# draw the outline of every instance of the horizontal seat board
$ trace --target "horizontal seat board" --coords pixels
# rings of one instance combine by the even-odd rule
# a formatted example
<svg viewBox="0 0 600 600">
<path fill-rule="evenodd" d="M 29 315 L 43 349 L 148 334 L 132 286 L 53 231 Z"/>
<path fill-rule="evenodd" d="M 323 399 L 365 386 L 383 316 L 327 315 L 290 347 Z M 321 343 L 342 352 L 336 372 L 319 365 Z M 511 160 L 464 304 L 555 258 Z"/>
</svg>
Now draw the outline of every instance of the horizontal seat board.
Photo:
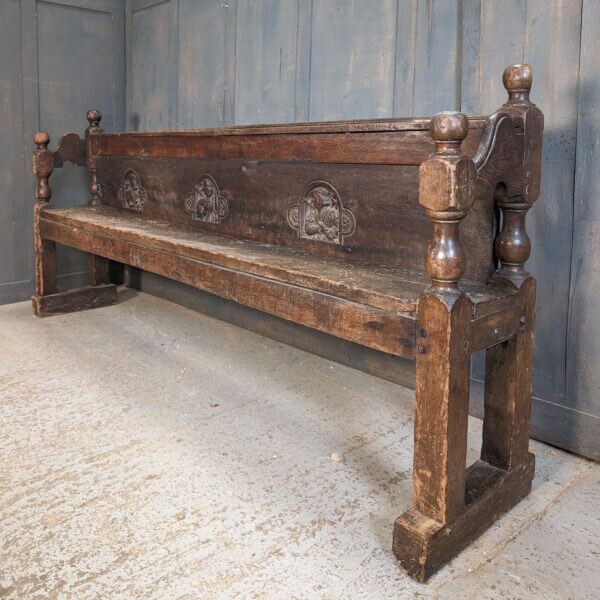
<svg viewBox="0 0 600 600">
<path fill-rule="evenodd" d="M 383 310 L 320 292 L 217 265 L 162 249 L 146 246 L 130 240 L 88 230 L 47 218 L 40 218 L 40 232 L 43 237 L 94 254 L 138 267 L 215 294 L 224 298 L 374 349 L 410 359 L 414 359 L 415 319 L 411 315 Z"/>
<path fill-rule="evenodd" d="M 44 210 L 44 219 L 66 224 L 71 227 L 133 242 L 142 246 L 151 247 L 179 254 L 232 269 L 310 289 L 384 310 L 399 313 L 413 314 L 416 309 L 417 300 L 429 283 L 428 277 L 393 264 L 374 264 L 336 257 L 315 255 L 299 248 L 279 246 L 202 231 L 186 229 L 182 226 L 143 217 L 130 211 L 103 206 L 84 206 Z M 463 287 L 475 305 L 474 318 L 506 308 L 511 302 L 512 291 L 463 281 Z"/>
<path fill-rule="evenodd" d="M 235 135 L 209 134 L 194 132 L 154 132 L 150 135 L 140 132 L 101 134 L 93 135 L 93 153 L 97 156 L 118 156 L 168 158 L 228 158 L 270 161 L 285 161 L 347 164 L 419 165 L 434 152 L 434 145 L 427 129 L 413 130 L 330 132 L 292 132 L 278 134 L 241 132 Z M 463 152 L 471 156 L 475 154 L 482 132 L 481 128 L 472 128 L 462 146 Z"/>
</svg>

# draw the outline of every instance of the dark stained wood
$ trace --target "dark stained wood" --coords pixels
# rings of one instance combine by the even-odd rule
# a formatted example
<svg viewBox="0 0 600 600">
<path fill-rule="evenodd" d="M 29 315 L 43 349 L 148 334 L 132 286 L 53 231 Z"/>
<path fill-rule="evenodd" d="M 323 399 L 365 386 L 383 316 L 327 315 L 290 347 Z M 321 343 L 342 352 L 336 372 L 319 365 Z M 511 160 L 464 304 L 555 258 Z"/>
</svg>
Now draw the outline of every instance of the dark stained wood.
<svg viewBox="0 0 600 600">
<path fill-rule="evenodd" d="M 117 289 L 115 285 L 111 284 L 105 284 L 92 287 L 88 287 L 76 288 L 56 293 L 43 295 L 35 294 L 32 298 L 32 302 L 35 314 L 39 317 L 53 316 L 63 314 L 111 305 L 117 302 Z"/>
<path fill-rule="evenodd" d="M 278 245 L 298 247 L 318 255 L 342 257 L 347 261 L 369 261 L 376 264 L 393 264 L 424 274 L 424 258 L 431 235 L 431 222 L 418 203 L 418 169 L 414 166 L 380 165 L 352 165 L 212 159 L 174 159 L 101 157 L 98 161 L 98 180 L 103 190 L 102 203 L 120 209 L 123 205 L 117 194 L 125 173 L 134 170 L 148 196 L 142 213 L 150 218 L 179 224 L 188 228 L 214 232 Z M 300 200 L 307 185 L 317 180 L 329 183 L 336 189 L 344 209 L 352 211 L 355 222 L 354 233 L 344 237 L 342 245 L 301 238 L 288 222 L 288 208 Z M 466 264 L 465 279 L 486 283 L 495 266 L 493 258 L 494 222 L 494 199 L 491 195 L 480 198 L 461 224 L 462 245 L 470 259 Z M 194 220 L 185 207 L 185 200 L 192 193 L 196 182 L 202 175 L 210 175 L 217 183 L 220 193 L 228 199 L 228 215 L 218 223 Z"/>
<path fill-rule="evenodd" d="M 441 523 L 452 522 L 464 509 L 464 479 L 467 443 L 467 426 L 469 398 L 471 301 L 464 295 L 435 292 L 427 292 L 419 299 L 416 330 L 416 378 L 415 383 L 416 405 L 414 442 L 413 491 L 413 504 L 419 511 Z"/>
<path fill-rule="evenodd" d="M 36 294 L 40 295 L 51 294 L 56 291 L 57 277 L 56 248 L 54 242 L 43 238 L 40 233 L 39 224 L 40 214 L 43 208 L 48 206 L 52 193 L 48 180 L 54 169 L 54 157 L 47 147 L 50 140 L 49 136 L 43 132 L 37 132 L 34 137 L 36 148 L 33 153 L 32 161 L 33 171 L 37 179 L 36 194 L 34 209 L 34 239 L 36 283 Z"/>
<path fill-rule="evenodd" d="M 407 314 L 381 310 L 309 289 L 270 280 L 181 255 L 108 236 L 90 233 L 47 220 L 42 220 L 41 227 L 45 237 L 88 252 L 138 267 L 213 293 L 222 297 L 366 346 L 412 359 L 414 351 L 414 318 Z"/>
<path fill-rule="evenodd" d="M 530 101 L 531 68 L 515 64 L 503 73 L 509 101 L 485 121 L 446 111 L 428 119 L 359 121 L 227 128 L 216 130 L 106 134 L 99 128 L 100 112 L 89 110 L 84 159 L 90 174 L 90 204 L 64 209 L 51 208 L 48 176 L 66 161 L 80 165 L 82 141 L 68 135 L 54 152 L 48 151 L 48 135 L 37 134 L 33 163 L 37 183 L 35 212 L 37 292 L 32 301 L 37 315 L 43 316 L 108 305 L 116 300 L 116 290 L 109 282 L 109 259 L 156 274 L 362 346 L 415 361 L 416 404 L 412 508 L 395 522 L 393 549 L 405 570 L 422 581 L 530 491 L 535 463 L 528 450 L 535 299 L 535 282 L 523 268 L 531 250 L 524 216 L 538 196 L 543 115 Z M 481 459 L 465 471 L 471 354 L 487 348 L 484 429 Z M 55 242 L 89 252 L 90 287 L 55 293 Z M 501 212 L 502 230 L 498 231 L 496 212 Z"/>
<path fill-rule="evenodd" d="M 66 225 L 76 231 L 85 231 L 132 242 L 140 246 L 167 251 L 270 279 L 312 289 L 385 310 L 414 314 L 418 300 L 429 284 L 426 276 L 405 269 L 399 266 L 345 260 L 335 257 L 319 256 L 300 249 L 256 242 L 204 231 L 200 232 L 175 226 L 165 221 L 152 220 L 132 212 L 103 206 L 82 206 L 45 210 L 42 219 Z M 473 304 L 473 317 L 478 318 L 513 307 L 516 303 L 514 291 L 505 287 L 465 282 L 463 287 Z"/>
<path fill-rule="evenodd" d="M 527 460 L 531 408 L 533 352 L 536 284 L 534 278 L 528 278 L 521 286 L 519 292 L 520 308 L 519 329 L 518 333 L 501 344 L 497 344 L 486 351 L 486 372 L 485 379 L 482 459 L 495 466 L 507 470 L 513 469 Z"/>
<path fill-rule="evenodd" d="M 429 119 L 413 120 L 382 120 L 289 125 L 250 126 L 190 131 L 164 132 L 136 132 L 104 134 L 95 138 L 94 153 L 104 156 L 116 156 L 178 158 L 216 158 L 260 160 L 312 161 L 325 163 L 420 165 L 434 149 L 428 131 Z M 472 120 L 464 151 L 470 154 L 475 153 L 484 119 Z"/>
<path fill-rule="evenodd" d="M 60 168 L 64 167 L 66 163 L 70 163 L 74 166 L 84 166 L 86 163 L 86 152 L 85 141 L 80 138 L 77 134 L 70 133 L 63 136 L 60 140 L 57 146 L 53 152 L 54 158 L 54 168 Z"/>
<path fill-rule="evenodd" d="M 494 467 L 483 461 L 478 461 L 467 469 L 465 479 L 465 509 L 453 523 L 444 525 L 428 517 L 414 508 L 401 515 L 394 524 L 393 549 L 401 567 L 411 576 L 419 581 L 424 582 L 441 567 L 448 562 L 530 492 L 535 468 L 534 454 L 529 454 L 527 461 L 511 471 L 506 472 Z"/>
</svg>

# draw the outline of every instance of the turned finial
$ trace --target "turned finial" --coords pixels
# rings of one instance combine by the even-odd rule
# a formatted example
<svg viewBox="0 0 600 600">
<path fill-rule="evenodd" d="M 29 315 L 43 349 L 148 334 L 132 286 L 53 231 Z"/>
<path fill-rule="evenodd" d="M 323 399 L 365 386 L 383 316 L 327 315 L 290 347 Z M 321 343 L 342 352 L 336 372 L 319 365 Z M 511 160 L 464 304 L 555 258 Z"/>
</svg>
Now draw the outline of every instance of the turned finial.
<svg viewBox="0 0 600 600">
<path fill-rule="evenodd" d="M 441 291 L 457 291 L 458 283 L 465 270 L 465 259 L 459 236 L 459 223 L 466 215 L 475 198 L 476 170 L 473 161 L 461 152 L 461 144 L 468 134 L 469 126 L 467 118 L 460 112 L 443 112 L 435 115 L 431 120 L 429 130 L 436 147 L 435 152 L 420 166 L 419 175 L 420 180 L 419 200 L 433 223 L 433 237 L 428 247 L 426 258 L 426 270 L 432 282 L 432 287 Z"/>
<path fill-rule="evenodd" d="M 438 113 L 431 118 L 429 129 L 430 134 L 436 145 L 436 153 L 459 153 L 461 143 L 467 136 L 469 127 L 467 118 L 463 113 L 447 111 Z"/>
<path fill-rule="evenodd" d="M 34 136 L 34 142 L 36 145 L 38 150 L 47 150 L 47 147 L 50 141 L 50 137 L 47 133 L 37 131 Z"/>
<path fill-rule="evenodd" d="M 103 131 L 99 126 L 102 116 L 100 111 L 96 109 L 91 109 L 87 111 L 86 116 L 90 126 L 86 129 L 86 142 L 87 164 L 90 175 L 90 182 L 88 188 L 90 195 L 90 200 L 91 204 L 95 205 L 99 204 L 102 194 L 102 189 L 97 177 L 96 159 L 93 148 L 92 134 L 97 134 Z"/>
<path fill-rule="evenodd" d="M 517 64 L 506 67 L 503 73 L 503 84 L 509 95 L 508 104 L 527 104 L 530 102 L 529 98 L 532 82 L 532 67 L 528 64 Z"/>
<path fill-rule="evenodd" d="M 89 123 L 89 129 L 95 129 L 99 128 L 99 124 L 102 119 L 102 115 L 100 111 L 96 109 L 91 109 L 87 111 L 86 116 Z"/>
<path fill-rule="evenodd" d="M 33 151 L 32 160 L 33 171 L 37 179 L 36 198 L 38 202 L 47 202 L 51 198 L 52 192 L 48 180 L 54 169 L 54 155 L 47 147 L 50 141 L 49 135 L 44 132 L 37 132 L 34 136 L 34 142 L 37 148 Z"/>
</svg>

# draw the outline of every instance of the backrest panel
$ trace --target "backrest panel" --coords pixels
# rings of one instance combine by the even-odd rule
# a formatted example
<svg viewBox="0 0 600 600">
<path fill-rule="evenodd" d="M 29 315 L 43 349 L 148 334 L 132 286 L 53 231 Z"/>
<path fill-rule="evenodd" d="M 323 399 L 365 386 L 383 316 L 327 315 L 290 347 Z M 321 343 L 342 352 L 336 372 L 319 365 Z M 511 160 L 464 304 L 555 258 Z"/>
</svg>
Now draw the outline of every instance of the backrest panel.
<svg viewBox="0 0 600 600">
<path fill-rule="evenodd" d="M 312 253 L 401 266 L 423 273 L 426 248 L 432 236 L 432 224 L 418 202 L 418 165 L 352 164 L 288 161 L 262 161 L 233 158 L 178 158 L 107 156 L 101 154 L 96 163 L 103 204 L 138 212 L 150 218 L 177 224 L 184 228 L 205 229 L 231 236 L 302 248 Z M 466 279 L 485 281 L 493 267 L 493 201 L 481 198 L 461 225 L 461 237 L 468 257 Z"/>
</svg>

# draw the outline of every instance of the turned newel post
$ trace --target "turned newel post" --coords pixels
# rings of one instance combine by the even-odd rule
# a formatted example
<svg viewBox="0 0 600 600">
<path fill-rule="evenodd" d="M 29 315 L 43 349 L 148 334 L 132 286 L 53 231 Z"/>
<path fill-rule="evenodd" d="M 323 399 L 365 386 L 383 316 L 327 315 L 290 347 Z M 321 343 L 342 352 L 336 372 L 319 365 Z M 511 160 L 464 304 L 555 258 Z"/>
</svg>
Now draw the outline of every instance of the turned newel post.
<svg viewBox="0 0 600 600">
<path fill-rule="evenodd" d="M 35 263 L 36 294 L 41 296 L 54 293 L 56 289 L 56 252 L 55 243 L 42 238 L 40 230 L 40 220 L 43 209 L 49 206 L 52 193 L 49 183 L 49 178 L 54 169 L 54 154 L 47 148 L 50 140 L 48 133 L 38 131 L 33 138 L 37 148 L 33 151 L 32 163 L 34 175 L 37 177 L 36 198 L 34 209 L 34 229 Z"/>
<path fill-rule="evenodd" d="M 474 201 L 477 175 L 473 161 L 461 152 L 461 143 L 468 134 L 468 120 L 463 114 L 455 112 L 438 113 L 431 119 L 430 133 L 435 143 L 435 151 L 419 168 L 420 181 L 419 200 L 433 224 L 433 234 L 425 259 L 426 270 L 431 280 L 431 285 L 418 300 L 417 306 L 415 439 L 413 473 L 413 505 L 420 513 L 443 524 L 452 523 L 465 509 L 465 470 L 469 389 L 471 301 L 459 288 L 458 283 L 465 270 L 466 258 L 460 242 L 459 226 Z"/>
<path fill-rule="evenodd" d="M 50 199 L 52 194 L 48 179 L 54 169 L 54 158 L 52 152 L 48 150 L 48 146 L 50 139 L 48 134 L 44 132 L 37 132 L 34 137 L 34 141 L 36 148 L 33 153 L 33 170 L 37 179 L 36 196 L 36 204 L 46 204 Z"/>
<path fill-rule="evenodd" d="M 100 133 L 103 131 L 99 126 L 102 116 L 99 110 L 91 109 L 86 114 L 89 125 L 85 132 L 86 142 L 87 166 L 90 173 L 90 181 L 89 185 L 90 199 L 90 204 L 95 205 L 100 204 L 100 200 L 102 192 L 101 188 L 97 181 L 96 158 L 93 152 L 92 138 L 94 134 Z"/>
<path fill-rule="evenodd" d="M 519 288 L 529 275 L 524 266 L 531 253 L 531 244 L 525 225 L 527 212 L 538 198 L 541 166 L 541 150 L 543 126 L 543 114 L 529 99 L 532 82 L 532 68 L 526 64 L 508 66 L 503 72 L 503 84 L 508 93 L 508 99 L 502 110 L 511 114 L 518 128 L 518 133 L 523 145 L 523 180 L 521 193 L 517 196 L 499 195 L 495 198 L 502 215 L 502 228 L 495 240 L 495 250 L 499 263 L 494 279 L 503 281 Z"/>
<path fill-rule="evenodd" d="M 528 64 L 507 66 L 503 74 L 503 82 L 509 97 L 501 110 L 511 115 L 520 144 L 520 172 L 510 174 L 517 177 L 510 196 L 504 189 L 496 197 L 496 203 L 500 210 L 502 226 L 495 240 L 495 250 L 499 266 L 492 276 L 493 281 L 516 288 L 520 305 L 519 332 L 511 339 L 486 349 L 486 359 L 482 459 L 494 466 L 510 471 L 529 463 L 531 459 L 528 449 L 532 391 L 532 378 L 536 292 L 536 282 L 525 269 L 525 264 L 531 253 L 531 243 L 526 230 L 526 214 L 539 196 L 540 185 L 543 124 L 543 114 L 529 99 L 532 82 L 532 69 Z"/>
<path fill-rule="evenodd" d="M 475 194 L 476 171 L 473 161 L 461 153 L 461 144 L 468 133 L 468 120 L 463 114 L 456 112 L 445 112 L 436 114 L 431 120 L 429 132 L 436 145 L 435 153 L 420 166 L 420 181 L 419 200 L 433 224 L 433 237 L 428 247 L 426 259 L 426 270 L 431 279 L 433 288 L 443 291 L 456 291 L 465 269 L 465 256 L 460 242 L 459 231 L 459 223 L 466 215 L 474 200 Z"/>
</svg>

